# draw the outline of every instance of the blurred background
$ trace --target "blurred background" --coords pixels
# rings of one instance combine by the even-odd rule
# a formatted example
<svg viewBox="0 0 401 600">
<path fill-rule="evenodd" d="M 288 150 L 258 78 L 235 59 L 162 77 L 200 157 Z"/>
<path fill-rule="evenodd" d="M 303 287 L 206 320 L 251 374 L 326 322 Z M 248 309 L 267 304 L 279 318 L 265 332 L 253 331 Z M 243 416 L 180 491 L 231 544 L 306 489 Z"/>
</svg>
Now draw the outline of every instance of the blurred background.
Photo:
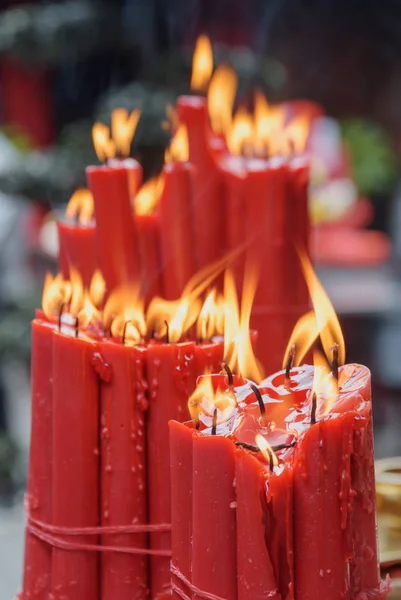
<svg viewBox="0 0 401 600">
<path fill-rule="evenodd" d="M 23 530 L 22 502 L 29 444 L 30 408 L 29 372 L 30 350 L 30 321 L 39 303 L 45 271 L 57 268 L 57 243 L 53 216 L 62 213 L 73 190 L 85 184 L 85 165 L 98 162 L 92 147 L 91 126 L 96 119 L 108 122 L 111 108 L 142 108 L 142 115 L 131 153 L 143 164 L 146 178 L 160 170 L 168 135 L 160 126 L 167 106 L 181 93 L 188 93 L 193 47 L 198 34 L 206 33 L 213 43 L 216 63 L 227 61 L 238 71 L 242 100 L 258 85 L 271 103 L 303 98 L 320 104 L 324 113 L 312 130 L 310 150 L 313 156 L 310 208 L 314 226 L 311 249 L 323 282 L 342 320 L 349 360 L 367 364 L 373 373 L 376 453 L 379 458 L 401 454 L 401 371 L 398 354 L 401 350 L 401 196 L 400 189 L 401 117 L 401 5 L 392 1 L 352 0 L 231 0 L 76 0 L 21 3 L 5 0 L 0 1 L 0 554 L 1 558 L 0 599 L 12 598 L 20 583 Z"/>
</svg>

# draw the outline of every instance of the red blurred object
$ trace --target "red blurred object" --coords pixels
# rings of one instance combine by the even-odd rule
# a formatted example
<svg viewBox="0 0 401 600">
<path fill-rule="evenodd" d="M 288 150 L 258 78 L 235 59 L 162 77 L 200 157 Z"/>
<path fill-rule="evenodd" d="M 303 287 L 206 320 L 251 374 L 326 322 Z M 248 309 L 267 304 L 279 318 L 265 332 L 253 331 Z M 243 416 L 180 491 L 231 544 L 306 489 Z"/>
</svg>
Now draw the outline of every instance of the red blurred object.
<svg viewBox="0 0 401 600">
<path fill-rule="evenodd" d="M 331 225 L 332 226 L 321 226 L 316 228 L 312 235 L 312 240 L 310 245 L 312 257 L 317 263 L 323 265 L 352 267 L 350 266 L 371 266 L 378 265 L 384 262 L 389 258 L 391 250 L 390 240 L 383 232 Z"/>
<path fill-rule="evenodd" d="M 1 96 L 3 120 L 5 124 L 13 127 L 20 133 L 26 136 L 34 147 L 44 147 L 52 144 L 55 138 L 55 130 L 53 108 L 53 102 L 51 92 L 51 74 L 48 69 L 41 67 L 27 67 L 14 58 L 7 57 L 2 60 L 0 72 L 1 82 Z"/>
</svg>

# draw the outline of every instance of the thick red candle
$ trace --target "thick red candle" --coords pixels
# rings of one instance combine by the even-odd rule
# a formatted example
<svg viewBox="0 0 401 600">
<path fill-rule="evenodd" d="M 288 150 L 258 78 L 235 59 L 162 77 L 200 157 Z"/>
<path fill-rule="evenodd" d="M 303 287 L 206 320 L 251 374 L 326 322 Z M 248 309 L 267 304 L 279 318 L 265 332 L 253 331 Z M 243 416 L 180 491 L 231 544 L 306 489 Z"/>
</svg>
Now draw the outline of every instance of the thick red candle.
<svg viewBox="0 0 401 600">
<path fill-rule="evenodd" d="M 146 350 L 139 347 L 129 347 L 109 341 L 99 345 L 101 361 L 104 366 L 100 392 L 101 396 L 101 525 L 106 526 L 121 526 L 142 525 L 147 523 L 146 490 L 146 466 L 144 416 L 146 405 L 146 383 L 144 369 Z M 130 600 L 134 597 L 145 598 L 148 593 L 148 563 L 146 554 L 133 554 L 108 551 L 102 553 L 101 568 L 101 578 L 102 600 Z M 124 534 L 103 534 L 102 542 L 105 546 L 130 547 L 139 549 L 147 547 L 147 533 L 138 533 Z"/>
<path fill-rule="evenodd" d="M 92 342 L 56 331 L 53 335 L 53 463 L 52 467 L 53 489 L 53 525 L 64 527 L 97 527 L 99 523 L 99 384 L 98 377 L 92 364 L 96 346 Z M 99 586 L 98 553 L 81 550 L 66 550 L 55 547 L 53 551 L 51 590 L 54 600 L 99 600 Z M 97 542 L 96 536 L 86 535 L 77 535 L 65 538 L 77 544 L 93 544 Z"/>
<path fill-rule="evenodd" d="M 179 298 L 183 291 L 185 286 L 196 271 L 196 260 L 193 241 L 192 202 L 192 191 L 190 175 L 191 168 L 189 163 L 177 162 L 170 162 L 165 165 L 163 170 L 164 178 L 164 188 L 159 204 L 158 211 L 160 222 L 160 239 L 162 259 L 163 287 L 164 297 L 168 300 L 173 300 Z"/>
<path fill-rule="evenodd" d="M 195 378 L 207 373 L 217 373 L 221 368 L 224 356 L 224 339 L 217 337 L 214 341 L 199 343 L 194 346 L 194 372 Z"/>
<path fill-rule="evenodd" d="M 131 179 L 134 173 L 136 179 L 139 167 L 137 161 L 118 161 L 110 165 L 105 165 L 98 167 L 87 167 L 86 172 L 89 186 L 92 192 L 94 199 L 96 226 L 96 245 L 98 265 L 106 282 L 106 288 L 108 293 L 120 285 L 140 281 L 140 263 L 135 222 L 132 217 L 131 202 L 133 187 Z"/>
<path fill-rule="evenodd" d="M 189 150 L 189 161 L 193 167 L 191 172 L 193 184 L 193 229 L 198 265 L 198 269 L 203 267 L 221 257 L 225 246 L 224 237 L 224 200 L 223 195 L 224 187 L 222 177 L 215 163 L 209 144 L 209 130 L 206 99 L 195 96 L 180 96 L 177 101 L 177 108 L 180 122 L 185 124 L 188 132 Z"/>
<path fill-rule="evenodd" d="M 146 214 L 142 215 L 136 215 L 135 218 L 141 267 L 141 283 L 144 296 L 148 304 L 153 297 L 163 295 L 162 288 L 162 269 L 161 256 L 159 244 L 160 240 L 160 222 L 157 214 Z"/>
<path fill-rule="evenodd" d="M 82 279 L 84 287 L 89 288 L 92 277 L 97 267 L 95 240 L 96 234 L 96 227 L 94 223 L 86 225 L 59 222 L 57 223 L 59 243 L 59 265 L 60 271 L 64 279 L 69 279 L 72 267 L 78 271 Z"/>
<path fill-rule="evenodd" d="M 169 435 L 168 423 L 171 419 L 186 420 L 188 413 L 188 397 L 192 390 L 194 378 L 193 367 L 194 342 L 166 344 L 153 344 L 148 347 L 147 370 L 149 393 L 149 404 L 147 426 L 149 521 L 152 526 L 171 523 Z M 170 561 L 169 557 L 151 556 L 150 569 L 151 596 L 160 600 L 171 597 L 170 586 Z M 166 531 L 150 533 L 150 545 L 151 549 L 171 550 L 171 533 Z"/>
<path fill-rule="evenodd" d="M 52 520 L 52 431 L 53 392 L 52 385 L 53 327 L 47 322 L 37 319 L 32 322 L 32 349 L 31 372 L 32 391 L 31 422 L 31 437 L 29 463 L 27 491 L 27 505 L 29 516 L 40 521 L 50 524 Z M 27 531 L 25 543 L 25 552 L 23 586 L 23 599 L 47 600 L 50 590 L 50 582 L 52 547 Z"/>
</svg>

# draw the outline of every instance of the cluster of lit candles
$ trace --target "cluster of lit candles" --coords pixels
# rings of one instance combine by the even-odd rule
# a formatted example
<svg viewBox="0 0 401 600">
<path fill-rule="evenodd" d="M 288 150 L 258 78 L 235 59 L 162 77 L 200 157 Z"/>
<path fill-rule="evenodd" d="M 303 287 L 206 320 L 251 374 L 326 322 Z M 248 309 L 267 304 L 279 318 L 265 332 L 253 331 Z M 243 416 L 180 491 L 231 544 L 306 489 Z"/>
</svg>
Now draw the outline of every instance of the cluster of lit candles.
<svg viewBox="0 0 401 600">
<path fill-rule="evenodd" d="M 140 163 L 127 157 L 140 113 L 114 110 L 110 127 L 96 123 L 92 133 L 98 155 L 105 165 L 87 167 L 88 190 L 79 190 L 69 202 L 65 221 L 59 223 L 60 275 L 46 277 L 42 305 L 32 324 L 32 432 L 26 507 L 27 520 L 22 600 L 115 600 L 189 598 L 216 600 L 322 600 L 385 599 L 388 585 L 379 580 L 377 552 L 369 369 L 358 365 L 345 365 L 344 343 L 336 315 L 311 266 L 307 253 L 309 229 L 307 198 L 309 164 L 305 123 L 312 115 L 293 115 L 289 106 L 272 109 L 258 93 L 253 115 L 240 106 L 233 116 L 236 76 L 226 65 L 214 70 L 209 41 L 200 37 L 194 55 L 192 87 L 209 93 L 179 98 L 168 114 L 173 135 L 160 176 L 143 184 Z M 322 354 L 315 353 L 315 366 L 299 366 L 318 337 L 332 368 Z"/>
</svg>

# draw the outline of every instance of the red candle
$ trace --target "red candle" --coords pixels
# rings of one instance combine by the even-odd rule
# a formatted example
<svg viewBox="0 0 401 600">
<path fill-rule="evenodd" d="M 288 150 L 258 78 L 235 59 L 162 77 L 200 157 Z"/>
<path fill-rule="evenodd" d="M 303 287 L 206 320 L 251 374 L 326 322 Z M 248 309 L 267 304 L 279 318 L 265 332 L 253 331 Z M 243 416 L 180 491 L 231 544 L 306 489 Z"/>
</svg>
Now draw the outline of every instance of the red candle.
<svg viewBox="0 0 401 600">
<path fill-rule="evenodd" d="M 53 398 L 52 380 L 53 328 L 48 322 L 37 319 L 32 322 L 32 351 L 31 370 L 32 392 L 31 423 L 31 437 L 29 463 L 27 491 L 27 508 L 31 518 L 50 524 L 52 520 L 52 436 L 53 428 L 52 424 Z M 34 598 L 38 600 L 47 600 L 50 590 L 50 580 L 52 547 L 28 531 L 26 535 L 25 546 L 23 589 L 23 599 Z"/>
<path fill-rule="evenodd" d="M 159 245 L 160 235 L 160 222 L 157 214 L 144 214 L 135 216 L 136 227 L 137 231 L 139 252 L 142 274 L 141 278 L 143 293 L 147 305 L 153 297 L 163 295 L 162 290 L 162 269 L 161 254 Z"/>
<path fill-rule="evenodd" d="M 53 335 L 53 467 L 52 471 L 53 485 L 53 525 L 69 528 L 86 527 L 91 528 L 99 526 L 99 381 L 92 363 L 96 345 L 81 336 L 77 337 L 56 331 Z M 99 584 L 98 553 L 81 550 L 66 550 L 56 547 L 53 551 L 52 576 L 51 590 L 54 600 L 99 600 Z M 97 540 L 96 536 L 86 535 L 74 535 L 72 541 L 76 544 L 95 544 Z M 67 542 L 71 542 L 71 538 L 66 537 Z"/>
<path fill-rule="evenodd" d="M 151 525 L 171 524 L 170 473 L 170 461 L 168 423 L 170 419 L 185 420 L 188 413 L 187 403 L 189 394 L 193 385 L 193 364 L 194 342 L 155 344 L 148 346 L 147 369 L 149 392 L 149 405 L 147 425 L 148 473 L 149 521 Z M 168 556 L 151 556 L 150 567 L 151 596 L 160 600 L 170 597 L 170 560 Z M 167 553 L 171 550 L 171 533 L 166 531 L 156 532 L 150 534 L 150 549 L 163 550 Z"/>
<path fill-rule="evenodd" d="M 206 373 L 217 373 L 221 368 L 224 356 L 224 339 L 216 336 L 216 339 L 210 342 L 197 343 L 194 348 L 194 373 L 196 378 Z"/>
<path fill-rule="evenodd" d="M 105 280 L 108 294 L 117 287 L 129 283 L 140 281 L 140 271 L 139 252 L 137 242 L 137 234 L 131 208 L 132 182 L 130 185 L 130 178 L 137 177 L 140 167 L 135 160 L 119 161 L 115 163 L 98 167 L 90 167 L 86 169 L 88 184 L 94 196 L 96 227 L 96 244 L 98 264 Z"/>
<path fill-rule="evenodd" d="M 193 167 L 192 173 L 193 191 L 193 230 L 198 264 L 198 268 L 202 268 L 221 257 L 225 244 L 223 236 L 224 232 L 224 214 L 223 183 L 221 175 L 217 167 L 208 143 L 209 131 L 206 99 L 195 96 L 180 96 L 177 101 L 177 107 L 179 119 L 187 128 L 189 145 L 189 160 Z"/>
<path fill-rule="evenodd" d="M 57 223 L 59 242 L 59 263 L 60 271 L 64 279 L 69 279 L 71 268 L 75 269 L 80 273 L 85 288 L 89 288 L 92 277 L 97 267 L 95 243 L 96 230 L 95 224 L 81 225 L 74 225 L 69 223 L 59 222 Z"/>
<path fill-rule="evenodd" d="M 106 526 L 122 526 L 143 525 L 147 523 L 146 488 L 145 418 L 144 411 L 147 407 L 144 365 L 147 350 L 141 347 L 131 347 L 109 341 L 100 344 L 100 360 L 104 366 L 100 392 L 101 402 L 101 525 Z M 147 533 L 103 534 L 102 545 L 138 549 L 138 554 L 132 554 L 109 551 L 102 553 L 101 570 L 102 600 L 132 600 L 134 589 L 136 596 L 146 598 L 148 591 L 148 563 L 146 553 L 141 554 L 140 549 L 147 549 Z"/>
<path fill-rule="evenodd" d="M 192 194 L 190 177 L 191 173 L 191 167 L 187 162 L 168 162 L 163 168 L 164 188 L 159 203 L 158 211 L 160 222 L 160 238 L 162 258 L 163 288 L 164 297 L 168 300 L 178 299 L 183 291 L 185 286 L 196 271 L 196 260 L 193 241 L 193 227 L 191 209 L 191 202 Z"/>
</svg>

